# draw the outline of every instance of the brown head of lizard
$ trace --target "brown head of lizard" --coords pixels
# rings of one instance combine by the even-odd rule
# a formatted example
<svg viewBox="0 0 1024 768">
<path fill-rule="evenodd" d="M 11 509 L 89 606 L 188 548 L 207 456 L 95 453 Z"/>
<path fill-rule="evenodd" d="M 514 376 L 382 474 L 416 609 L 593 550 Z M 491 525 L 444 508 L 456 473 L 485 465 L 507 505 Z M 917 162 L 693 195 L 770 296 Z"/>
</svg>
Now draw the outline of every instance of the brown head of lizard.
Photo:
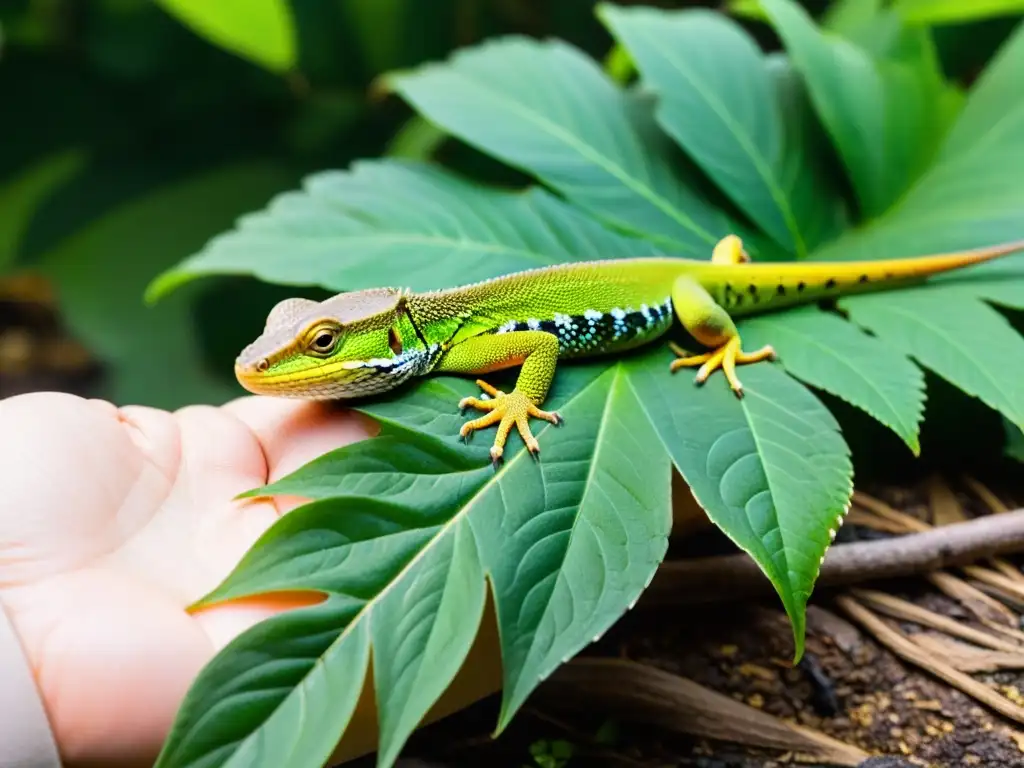
<svg viewBox="0 0 1024 768">
<path fill-rule="evenodd" d="M 235 374 L 240 384 L 249 391 L 258 394 L 315 399 L 353 398 L 376 394 L 392 389 L 429 368 L 438 351 L 427 345 L 408 312 L 405 292 L 396 289 L 384 288 L 343 293 L 321 302 L 298 298 L 287 299 L 276 305 L 269 314 L 262 334 L 243 350 L 236 359 Z"/>
</svg>

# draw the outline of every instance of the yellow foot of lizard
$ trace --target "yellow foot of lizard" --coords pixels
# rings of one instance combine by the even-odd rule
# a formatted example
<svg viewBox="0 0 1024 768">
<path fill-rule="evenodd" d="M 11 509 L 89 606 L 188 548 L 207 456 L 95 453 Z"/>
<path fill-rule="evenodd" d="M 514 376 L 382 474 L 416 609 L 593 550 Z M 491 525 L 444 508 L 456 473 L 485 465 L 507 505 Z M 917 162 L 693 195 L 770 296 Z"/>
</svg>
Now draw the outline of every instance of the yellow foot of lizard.
<svg viewBox="0 0 1024 768">
<path fill-rule="evenodd" d="M 774 349 L 769 345 L 751 353 L 741 352 L 741 342 L 739 337 L 734 337 L 715 350 L 703 354 L 690 356 L 676 344 L 669 342 L 669 346 L 680 358 L 670 363 L 670 371 L 674 373 L 680 368 L 685 367 L 701 366 L 695 378 L 697 384 L 702 385 L 711 373 L 719 368 L 723 370 L 731 388 L 738 398 L 743 396 L 743 387 L 735 372 L 735 365 L 748 364 L 777 358 Z"/>
<path fill-rule="evenodd" d="M 516 426 L 528 450 L 535 455 L 540 452 L 539 446 L 529 427 L 528 420 L 530 416 L 543 419 L 557 425 L 562 424 L 562 418 L 555 412 L 550 412 L 539 409 L 522 393 L 516 390 L 507 394 L 478 379 L 475 383 L 494 399 L 490 400 L 483 400 L 473 397 L 463 398 L 459 403 L 460 410 L 470 407 L 487 412 L 484 416 L 465 423 L 460 430 L 460 435 L 467 440 L 473 431 L 498 423 L 497 433 L 490 453 L 493 463 L 497 464 L 501 461 L 506 440 L 513 426 Z"/>
</svg>

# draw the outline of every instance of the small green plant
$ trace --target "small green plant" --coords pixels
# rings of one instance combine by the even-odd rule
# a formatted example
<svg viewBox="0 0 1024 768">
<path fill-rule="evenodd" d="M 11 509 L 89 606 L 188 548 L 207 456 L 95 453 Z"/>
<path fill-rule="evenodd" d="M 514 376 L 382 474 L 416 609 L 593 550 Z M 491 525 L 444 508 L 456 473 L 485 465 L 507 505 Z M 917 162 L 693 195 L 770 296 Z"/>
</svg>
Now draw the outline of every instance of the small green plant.
<svg viewBox="0 0 1024 768">
<path fill-rule="evenodd" d="M 531 755 L 533 759 L 532 766 L 539 768 L 564 768 L 569 765 L 574 752 L 574 747 L 570 742 L 563 740 L 540 740 L 530 745 Z"/>
<path fill-rule="evenodd" d="M 462 445 L 456 401 L 475 392 L 473 381 L 439 376 L 397 394 L 355 406 L 382 424 L 380 437 L 330 452 L 252 495 L 289 494 L 311 499 L 274 525 L 201 605 L 277 590 L 316 590 L 324 601 L 268 620 L 237 638 L 208 665 L 191 688 L 159 761 L 160 767 L 321 765 L 346 729 L 372 662 L 380 735 L 378 764 L 387 767 L 462 666 L 491 596 L 497 616 L 504 678 L 499 733 L 542 679 L 610 627 L 640 596 L 665 554 L 671 523 L 670 479 L 674 465 L 714 523 L 755 560 L 774 585 L 793 625 L 796 658 L 802 654 L 805 611 L 822 559 L 851 501 L 853 467 L 839 424 L 813 390 L 832 393 L 887 426 L 917 455 L 926 394 L 923 366 L 1000 413 L 1014 431 L 1024 424 L 1024 341 L 1000 309 L 1024 309 L 1024 258 L 1013 257 L 916 288 L 840 300 L 838 310 L 810 307 L 741 322 L 746 346 L 776 345 L 781 361 L 744 370 L 747 397 L 739 401 L 724 387 L 695 387 L 665 371 L 670 354 L 660 346 L 632 356 L 560 368 L 547 405 L 565 416 L 564 428 L 537 427 L 543 458 L 535 464 L 514 436 L 500 470 L 489 467 L 486 444 Z M 639 82 L 624 86 L 569 43 L 507 36 L 458 53 L 445 62 L 389 75 L 384 82 L 435 127 L 536 180 L 524 190 L 489 188 L 429 162 L 390 159 L 359 162 L 349 170 L 317 173 L 152 283 L 151 300 L 203 275 L 246 274 L 277 284 L 348 290 L 400 283 L 417 290 L 448 287 L 542 264 L 659 253 L 706 258 L 719 237 L 739 232 L 755 259 L 858 259 L 921 255 L 1024 239 L 1024 100 L 1024 26 L 1020 25 L 969 89 L 948 80 L 939 67 L 930 27 L 907 23 L 896 7 L 830 15 L 824 27 L 792 0 L 761 0 L 756 9 L 783 41 L 784 52 L 765 54 L 741 25 L 718 12 L 601 5 L 598 16 L 617 42 L 616 73 L 637 69 Z"/>
</svg>

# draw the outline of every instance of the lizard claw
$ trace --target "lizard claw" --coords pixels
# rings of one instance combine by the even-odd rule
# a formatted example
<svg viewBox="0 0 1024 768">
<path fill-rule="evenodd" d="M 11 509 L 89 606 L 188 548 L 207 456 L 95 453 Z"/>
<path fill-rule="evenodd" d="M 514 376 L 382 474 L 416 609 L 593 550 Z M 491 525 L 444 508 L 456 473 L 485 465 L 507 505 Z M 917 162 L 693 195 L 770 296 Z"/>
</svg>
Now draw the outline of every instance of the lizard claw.
<svg viewBox="0 0 1024 768">
<path fill-rule="evenodd" d="M 497 423 L 497 433 L 490 451 L 492 464 L 496 467 L 503 461 L 504 447 L 513 426 L 517 429 L 531 455 L 536 458 L 540 451 L 539 444 L 529 427 L 529 417 L 539 418 L 556 425 L 563 424 L 563 419 L 558 413 L 541 410 L 524 394 L 516 389 L 507 394 L 481 381 L 477 381 L 478 386 L 494 398 L 486 400 L 471 397 L 464 398 L 459 402 L 460 410 L 469 407 L 486 412 L 483 416 L 465 423 L 460 430 L 460 435 L 466 442 L 474 431 Z"/>
<path fill-rule="evenodd" d="M 742 352 L 740 337 L 734 336 L 718 348 L 699 355 L 690 356 L 673 342 L 668 343 L 679 358 L 670 363 L 670 371 L 674 372 L 683 367 L 701 366 L 695 377 L 695 382 L 698 386 L 703 385 L 712 372 L 721 367 L 733 392 L 739 398 L 743 397 L 744 389 L 735 372 L 736 365 L 747 364 L 776 359 L 776 354 L 772 346 L 765 346 L 755 352 L 749 353 Z"/>
</svg>

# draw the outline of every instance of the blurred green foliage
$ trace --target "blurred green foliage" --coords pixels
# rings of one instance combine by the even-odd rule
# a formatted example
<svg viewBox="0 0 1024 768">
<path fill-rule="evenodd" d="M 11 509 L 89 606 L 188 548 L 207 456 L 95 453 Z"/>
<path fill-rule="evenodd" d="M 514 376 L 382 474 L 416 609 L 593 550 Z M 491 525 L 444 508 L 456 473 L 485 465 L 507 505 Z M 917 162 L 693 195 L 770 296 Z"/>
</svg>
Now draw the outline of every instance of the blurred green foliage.
<svg viewBox="0 0 1024 768">
<path fill-rule="evenodd" d="M 493 0 L 236 0 L 216 3 L 177 0 L 0 0 L 0 93 L 4 102 L 0 127 L 0 275 L 39 269 L 53 280 L 66 329 L 100 358 L 105 370 L 94 395 L 170 408 L 197 401 L 219 402 L 240 393 L 232 377 L 230 361 L 283 289 L 243 279 L 210 281 L 167 305 L 145 306 L 141 295 L 146 282 L 282 190 L 294 188 L 304 175 L 324 168 L 346 168 L 354 159 L 385 154 L 422 157 L 438 147 L 438 136 L 397 99 L 374 96 L 373 81 L 386 71 L 444 57 L 454 49 L 503 32 L 561 36 L 600 57 L 611 45 L 588 0 Z M 497 167 L 450 143 L 445 149 L 449 161 L 486 174 Z"/>
<path fill-rule="evenodd" d="M 53 281 L 66 329 L 98 357 L 105 371 L 92 395 L 171 408 L 191 402 L 220 402 L 240 393 L 232 378 L 231 359 L 261 324 L 267 308 L 290 291 L 245 278 L 209 279 L 170 301 L 147 307 L 141 295 L 146 282 L 279 193 L 296 187 L 304 175 L 329 168 L 346 168 L 356 159 L 385 155 L 436 160 L 480 179 L 516 184 L 524 178 L 420 120 L 400 98 L 383 95 L 375 81 L 383 73 L 445 58 L 456 49 L 509 33 L 561 38 L 600 60 L 609 54 L 613 43 L 595 14 L 595 0 L 225 0 L 0 0 L 0 87 L 4 118 L 0 126 L 0 274 L 38 269 Z M 919 13 L 943 14 L 944 25 L 935 31 L 944 71 L 968 78 L 982 67 L 1012 26 L 1013 1 L 962 4 L 901 0 Z M 852 18 L 881 0 L 805 1 L 808 10 Z M 779 46 L 767 25 L 752 23 L 749 30 L 768 48 Z M 661 0 L 647 4 L 665 7 L 718 6 L 715 2 Z M 757 2 L 732 3 L 737 14 L 757 14 Z M 979 17 L 957 25 L 957 13 Z"/>
</svg>

